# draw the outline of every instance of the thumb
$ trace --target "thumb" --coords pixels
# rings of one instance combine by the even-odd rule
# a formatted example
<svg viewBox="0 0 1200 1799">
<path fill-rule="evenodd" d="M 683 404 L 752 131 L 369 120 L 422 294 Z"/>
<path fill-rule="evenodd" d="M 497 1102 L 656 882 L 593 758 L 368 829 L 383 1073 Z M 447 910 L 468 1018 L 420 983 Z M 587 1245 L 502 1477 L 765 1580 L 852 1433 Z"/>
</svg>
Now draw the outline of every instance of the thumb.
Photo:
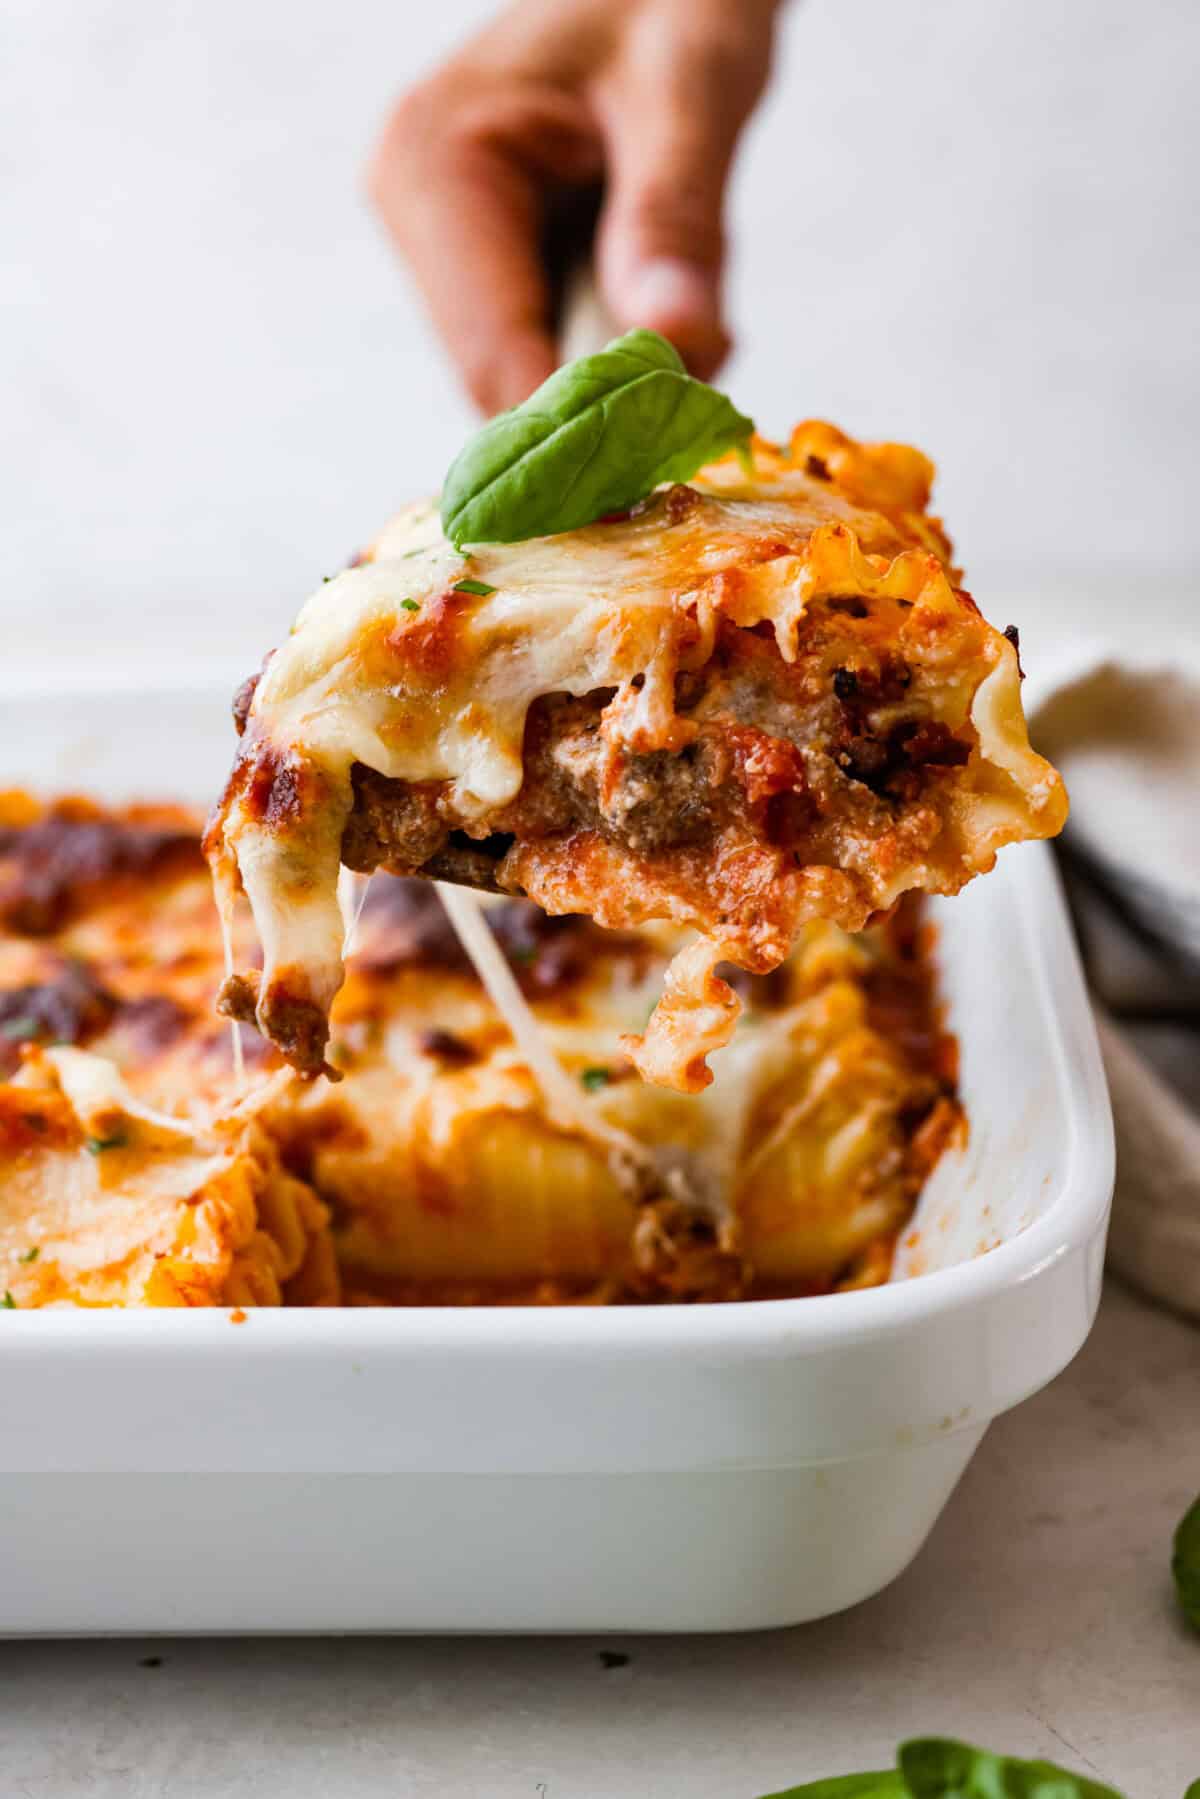
<svg viewBox="0 0 1200 1799">
<path fill-rule="evenodd" d="M 765 83 L 770 53 L 770 15 L 757 6 L 708 8 L 702 0 L 694 0 L 685 21 L 683 8 L 647 8 L 607 89 L 597 100 L 607 139 L 608 191 L 597 242 L 598 275 L 606 304 L 622 326 L 657 329 L 675 344 L 695 374 L 713 374 L 729 348 L 721 297 L 724 251 L 723 202 L 737 138 Z"/>
</svg>

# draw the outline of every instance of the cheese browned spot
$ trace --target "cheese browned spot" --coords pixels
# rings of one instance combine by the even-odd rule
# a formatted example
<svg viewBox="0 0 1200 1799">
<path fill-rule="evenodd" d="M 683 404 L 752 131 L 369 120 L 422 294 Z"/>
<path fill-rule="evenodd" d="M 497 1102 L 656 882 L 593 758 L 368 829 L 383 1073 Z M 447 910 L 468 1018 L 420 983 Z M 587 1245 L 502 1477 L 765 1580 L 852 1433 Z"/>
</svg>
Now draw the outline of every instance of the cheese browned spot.
<svg viewBox="0 0 1200 1799">
<path fill-rule="evenodd" d="M 67 921 L 89 894 L 119 887 L 129 892 L 143 877 L 165 870 L 179 871 L 195 865 L 197 849 L 193 831 L 182 827 L 178 807 L 135 806 L 119 816 L 111 814 L 86 798 L 71 796 L 29 813 L 23 796 L 0 794 L 0 923 L 28 934 L 46 935 Z"/>
<path fill-rule="evenodd" d="M 1066 811 L 1060 778 L 1028 745 L 1014 650 L 960 586 L 940 524 L 926 513 L 931 466 L 917 451 L 857 444 L 825 425 L 800 426 L 787 451 L 756 441 L 751 475 L 732 456 L 615 519 L 534 542 L 475 547 L 467 564 L 443 539 L 432 507 L 412 507 L 387 528 L 364 563 L 322 586 L 267 666 L 249 704 L 239 755 L 207 841 L 226 907 L 240 887 L 249 897 L 265 951 L 254 1016 L 300 1069 L 322 1068 L 327 1010 L 343 979 L 339 866 L 417 873 L 530 897 L 548 914 L 579 913 L 617 930 L 660 919 L 699 933 L 710 947 L 674 973 L 670 1031 L 663 1020 L 629 1050 L 647 1078 L 694 1092 L 710 1078 L 705 1055 L 730 1037 L 738 1005 L 715 1002 L 712 971 L 718 958 L 760 973 L 780 964 L 806 921 L 821 917 L 857 931 L 911 888 L 950 894 L 991 864 L 1004 843 L 1055 833 Z M 464 569 L 483 591 L 461 592 Z"/>
</svg>

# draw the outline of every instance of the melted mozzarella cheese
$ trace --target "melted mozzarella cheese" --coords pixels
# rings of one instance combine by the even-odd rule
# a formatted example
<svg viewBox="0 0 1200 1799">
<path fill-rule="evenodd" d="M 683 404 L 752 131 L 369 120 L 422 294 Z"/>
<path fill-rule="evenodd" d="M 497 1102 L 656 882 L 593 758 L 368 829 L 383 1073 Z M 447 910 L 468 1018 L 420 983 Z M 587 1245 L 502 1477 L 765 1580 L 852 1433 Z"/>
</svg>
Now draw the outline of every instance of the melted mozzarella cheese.
<svg viewBox="0 0 1200 1799">
<path fill-rule="evenodd" d="M 529 705 L 542 694 L 640 686 L 623 719 L 622 736 L 632 741 L 672 712 L 675 670 L 707 660 L 716 614 L 729 610 L 741 625 L 772 620 L 785 658 L 794 655 L 795 625 L 808 593 L 838 577 L 849 544 L 894 555 L 905 545 L 885 519 L 856 509 L 820 483 L 788 470 L 717 492 L 696 481 L 701 498 L 675 523 L 665 516 L 661 497 L 640 516 L 517 544 L 477 546 L 465 559 L 448 545 L 427 502 L 404 509 L 379 537 L 369 561 L 328 581 L 307 601 L 286 644 L 272 658 L 256 693 L 252 714 L 280 747 L 301 745 L 330 768 L 361 762 L 392 779 L 450 781 L 455 807 L 470 817 L 507 804 L 520 789 L 523 726 Z M 687 648 L 678 642 L 683 616 L 694 613 L 698 635 Z M 721 591 L 721 576 L 740 570 L 738 601 Z M 485 595 L 459 591 L 464 580 L 489 588 Z"/>
</svg>

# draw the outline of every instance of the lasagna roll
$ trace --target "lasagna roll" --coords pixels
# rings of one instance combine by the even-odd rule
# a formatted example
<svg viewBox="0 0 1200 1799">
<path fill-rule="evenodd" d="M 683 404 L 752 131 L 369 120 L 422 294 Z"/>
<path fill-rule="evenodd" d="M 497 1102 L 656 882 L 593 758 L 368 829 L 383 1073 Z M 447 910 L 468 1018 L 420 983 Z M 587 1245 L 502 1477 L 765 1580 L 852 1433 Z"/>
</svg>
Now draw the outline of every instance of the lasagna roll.
<svg viewBox="0 0 1200 1799">
<path fill-rule="evenodd" d="M 181 806 L 148 805 L 109 809 L 76 795 L 45 803 L 24 792 L 0 793 L 0 1287 L 14 1306 L 335 1303 L 340 1290 L 325 1204 L 283 1164 L 266 1115 L 274 1089 L 261 1085 L 258 1114 L 244 1110 L 229 1028 L 213 1015 L 224 958 L 196 817 Z M 253 1087 L 269 1081 L 280 1060 L 258 1035 L 241 1026 L 243 1062 Z"/>
<path fill-rule="evenodd" d="M 731 1037 L 739 1003 L 717 964 L 763 973 L 783 962 L 807 923 L 820 918 L 857 932 L 911 889 L 950 894 L 991 865 L 1003 844 L 1056 833 L 1066 814 L 1060 777 L 1028 745 L 1015 644 L 985 621 L 956 572 L 941 524 L 927 512 L 932 465 L 905 446 L 859 444 L 827 425 L 808 423 L 783 448 L 756 438 L 746 463 L 731 454 L 619 515 L 533 541 L 452 548 L 429 504 L 404 511 L 356 565 L 322 586 L 236 707 L 242 745 L 207 841 L 226 904 L 244 888 L 261 934 L 265 963 L 228 983 L 221 1002 L 229 1015 L 253 1020 L 299 1070 L 325 1069 L 329 1006 L 344 977 L 338 867 L 440 877 L 530 898 L 550 914 L 584 914 L 612 929 L 660 920 L 701 933 L 705 946 L 675 968 L 664 1012 L 626 1047 L 644 1078 L 693 1093 L 708 1082 L 707 1053 Z"/>
<path fill-rule="evenodd" d="M 0 1284 L 8 1307 L 279 1305 L 290 1292 L 310 1303 L 336 1303 L 339 1282 L 328 1232 L 328 1211 L 308 1186 L 284 1169 L 274 1144 L 258 1126 L 228 1122 L 209 1130 L 148 1108 L 130 1095 L 110 1063 L 77 1049 L 35 1051 L 15 1082 L 0 1086 Z"/>
</svg>

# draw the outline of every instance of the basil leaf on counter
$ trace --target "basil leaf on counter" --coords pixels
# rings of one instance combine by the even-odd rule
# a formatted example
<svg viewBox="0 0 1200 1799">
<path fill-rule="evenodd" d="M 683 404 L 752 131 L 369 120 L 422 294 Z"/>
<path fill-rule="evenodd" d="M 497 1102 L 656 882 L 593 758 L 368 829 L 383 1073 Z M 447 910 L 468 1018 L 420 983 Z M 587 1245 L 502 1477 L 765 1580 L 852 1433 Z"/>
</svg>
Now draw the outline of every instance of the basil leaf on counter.
<svg viewBox="0 0 1200 1799">
<path fill-rule="evenodd" d="M 1122 1799 L 1115 1790 L 1043 1760 L 1029 1761 L 996 1755 L 953 1740 L 927 1737 L 902 1744 L 897 1756 L 911 1799 Z"/>
<path fill-rule="evenodd" d="M 595 354 L 578 358 L 557 371 L 522 404 L 490 421 L 460 452 L 445 478 L 440 517 L 446 537 L 457 549 L 468 543 L 511 542 L 568 531 L 630 507 L 663 481 L 684 481 L 704 463 L 747 441 L 754 426 L 722 393 L 689 376 L 675 348 L 653 331 L 633 330 Z"/>
<path fill-rule="evenodd" d="M 764 1796 L 764 1799 L 909 1799 L 908 1788 L 901 1774 L 895 1768 L 876 1772 L 836 1776 L 793 1787 L 776 1794 Z"/>
<path fill-rule="evenodd" d="M 1173 1548 L 1172 1570 L 1179 1602 L 1185 1615 L 1194 1628 L 1200 1631 L 1200 1498 L 1198 1498 L 1180 1522 L 1175 1533 Z"/>
</svg>

